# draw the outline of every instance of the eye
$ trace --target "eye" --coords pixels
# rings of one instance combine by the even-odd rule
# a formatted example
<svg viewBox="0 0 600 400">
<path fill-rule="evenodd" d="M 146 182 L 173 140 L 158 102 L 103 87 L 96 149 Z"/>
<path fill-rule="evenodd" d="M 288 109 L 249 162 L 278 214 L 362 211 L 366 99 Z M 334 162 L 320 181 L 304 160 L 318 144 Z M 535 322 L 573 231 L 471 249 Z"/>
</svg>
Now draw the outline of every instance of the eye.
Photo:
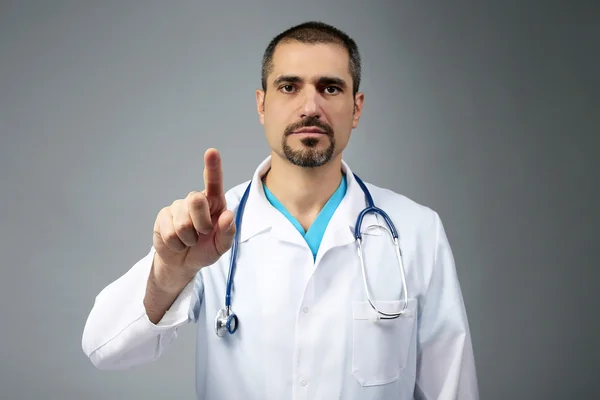
<svg viewBox="0 0 600 400">
<path fill-rule="evenodd" d="M 293 85 L 287 84 L 282 86 L 281 85 L 280 90 L 281 90 L 285 93 L 294 93 L 292 92 L 296 89 L 295 88 Z"/>
<path fill-rule="evenodd" d="M 325 92 L 328 94 L 333 95 L 337 94 L 341 92 L 341 90 L 339 87 L 333 86 L 329 86 L 325 88 Z"/>
</svg>

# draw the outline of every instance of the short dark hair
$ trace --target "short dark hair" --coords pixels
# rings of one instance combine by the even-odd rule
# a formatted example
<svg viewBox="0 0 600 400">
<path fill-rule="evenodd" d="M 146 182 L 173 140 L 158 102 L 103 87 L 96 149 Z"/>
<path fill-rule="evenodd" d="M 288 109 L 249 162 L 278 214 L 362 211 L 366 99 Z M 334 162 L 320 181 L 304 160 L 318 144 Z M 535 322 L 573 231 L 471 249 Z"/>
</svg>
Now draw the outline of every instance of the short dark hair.
<svg viewBox="0 0 600 400">
<path fill-rule="evenodd" d="M 360 85 L 361 75 L 361 58 L 355 41 L 342 31 L 330 25 L 317 21 L 309 21 L 292 27 L 281 33 L 271 40 L 267 47 L 263 56 L 262 67 L 262 89 L 266 91 L 267 87 L 267 78 L 273 68 L 273 55 L 277 45 L 284 42 L 295 41 L 312 44 L 323 43 L 336 43 L 341 45 L 348 51 L 349 57 L 349 70 L 352 77 L 353 85 L 353 94 L 357 93 Z"/>
</svg>

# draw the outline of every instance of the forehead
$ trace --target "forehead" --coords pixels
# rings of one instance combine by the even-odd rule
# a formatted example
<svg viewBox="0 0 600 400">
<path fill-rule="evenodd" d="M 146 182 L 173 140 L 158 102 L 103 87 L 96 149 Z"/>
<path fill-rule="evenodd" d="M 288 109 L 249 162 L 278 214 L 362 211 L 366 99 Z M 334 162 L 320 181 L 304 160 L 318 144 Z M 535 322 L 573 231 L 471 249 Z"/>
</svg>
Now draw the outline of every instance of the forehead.
<svg viewBox="0 0 600 400">
<path fill-rule="evenodd" d="M 303 43 L 296 41 L 291 41 L 278 44 L 274 52 L 272 60 L 272 68 L 269 80 L 281 75 L 294 75 L 306 78 L 322 76 L 338 76 L 346 79 L 350 79 L 349 63 L 349 56 L 347 50 L 341 45 L 334 43 L 319 43 L 313 44 Z"/>
</svg>

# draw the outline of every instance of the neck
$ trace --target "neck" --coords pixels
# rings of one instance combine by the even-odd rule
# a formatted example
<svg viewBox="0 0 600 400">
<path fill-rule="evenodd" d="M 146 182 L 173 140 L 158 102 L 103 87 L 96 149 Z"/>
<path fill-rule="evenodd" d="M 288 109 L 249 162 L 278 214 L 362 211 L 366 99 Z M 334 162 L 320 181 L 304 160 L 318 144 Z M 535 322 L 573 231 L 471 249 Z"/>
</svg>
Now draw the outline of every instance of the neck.
<svg viewBox="0 0 600 400">
<path fill-rule="evenodd" d="M 341 183 L 342 173 L 341 154 L 323 166 L 315 168 L 305 168 L 296 166 L 275 154 L 271 156 L 271 167 L 264 179 L 265 184 L 273 194 L 283 205 L 306 229 L 312 222 Z"/>
</svg>

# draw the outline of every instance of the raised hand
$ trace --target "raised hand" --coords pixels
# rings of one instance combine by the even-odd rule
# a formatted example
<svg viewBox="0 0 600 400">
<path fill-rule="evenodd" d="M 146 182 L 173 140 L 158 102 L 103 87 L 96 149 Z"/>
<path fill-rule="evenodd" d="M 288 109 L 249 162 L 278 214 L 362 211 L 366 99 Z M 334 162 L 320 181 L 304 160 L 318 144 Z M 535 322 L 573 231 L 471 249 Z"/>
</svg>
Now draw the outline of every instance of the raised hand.
<svg viewBox="0 0 600 400">
<path fill-rule="evenodd" d="M 165 276 L 188 279 L 195 275 L 201 268 L 213 264 L 232 246 L 235 230 L 234 216 L 232 212 L 226 209 L 226 202 L 223 181 L 223 176 L 220 153 L 215 149 L 208 149 L 204 156 L 204 192 L 191 192 L 183 199 L 176 200 L 169 206 L 164 208 L 158 213 L 154 226 L 153 244 L 156 251 L 154 262 L 155 273 Z"/>
</svg>

